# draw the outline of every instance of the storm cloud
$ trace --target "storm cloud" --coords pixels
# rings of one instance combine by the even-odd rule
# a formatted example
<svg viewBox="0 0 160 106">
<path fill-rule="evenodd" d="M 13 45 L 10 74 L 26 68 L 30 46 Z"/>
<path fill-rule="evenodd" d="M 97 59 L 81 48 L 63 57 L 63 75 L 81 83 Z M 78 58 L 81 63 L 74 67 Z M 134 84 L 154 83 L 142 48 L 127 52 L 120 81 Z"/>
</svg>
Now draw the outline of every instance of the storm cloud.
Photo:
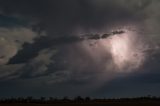
<svg viewBox="0 0 160 106">
<path fill-rule="evenodd" d="M 0 78 L 2 81 L 9 81 L 13 78 L 17 83 L 21 79 L 20 83 L 32 81 L 32 85 L 43 86 L 43 84 L 47 86 L 55 85 L 60 86 L 72 87 L 77 84 L 77 91 L 75 94 L 85 91 L 93 87 L 95 89 L 104 85 L 109 81 L 122 75 L 123 74 L 124 78 L 130 74 L 126 73 L 117 73 L 115 67 L 114 63 L 112 60 L 112 55 L 104 50 L 104 45 L 100 44 L 106 39 L 112 39 L 112 36 L 117 36 L 128 33 L 124 29 L 131 31 L 136 34 L 136 42 L 135 47 L 140 46 L 136 51 L 142 49 L 140 53 L 145 54 L 146 60 L 140 69 L 136 69 L 137 75 L 141 69 L 145 74 L 145 68 L 147 72 L 152 73 L 151 71 L 156 64 L 150 64 L 151 61 L 157 63 L 159 54 L 159 48 L 160 44 L 159 35 L 160 19 L 159 21 L 160 13 L 156 10 L 160 9 L 160 0 L 66 0 L 4 0 L 0 0 L 0 12 L 1 16 L 0 21 L 0 70 L 1 73 Z M 138 54 L 134 54 L 135 57 L 140 55 Z M 62 88 L 59 92 L 64 92 Z M 143 47 L 140 47 L 142 43 Z M 155 72 L 159 71 L 155 69 Z M 20 26 L 16 24 L 21 24 Z"/>
</svg>

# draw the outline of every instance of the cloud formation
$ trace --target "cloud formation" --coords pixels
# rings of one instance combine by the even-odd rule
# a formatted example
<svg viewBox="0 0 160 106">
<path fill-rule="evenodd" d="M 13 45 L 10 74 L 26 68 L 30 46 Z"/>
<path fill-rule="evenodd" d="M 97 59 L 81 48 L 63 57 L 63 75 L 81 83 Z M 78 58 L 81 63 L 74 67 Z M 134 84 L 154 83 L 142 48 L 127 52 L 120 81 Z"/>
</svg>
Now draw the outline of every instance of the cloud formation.
<svg viewBox="0 0 160 106">
<path fill-rule="evenodd" d="M 37 33 L 32 31 L 31 29 L 27 28 L 2 28 L 4 27 L 0 28 L 0 39 L 1 43 L 0 41 L 1 52 L 0 54 L 1 60 L 0 64 L 3 65 L 1 64 L 6 64 L 12 57 L 16 55 L 19 50 L 22 49 L 22 45 L 25 43 L 33 43 L 33 39 L 36 37 L 37 37 L 38 34 Z"/>
<path fill-rule="evenodd" d="M 13 17 L 19 20 L 20 19 L 29 21 L 29 26 L 23 26 L 17 27 L 15 23 L 19 22 L 9 18 L 12 25 L 7 23 L 5 27 L 4 26 L 0 27 L 0 66 L 1 74 L 0 78 L 17 79 L 23 79 L 23 81 L 33 80 L 33 82 L 38 80 L 50 85 L 62 84 L 64 87 L 68 84 L 76 84 L 89 89 L 88 84 L 92 87 L 103 85 L 108 81 L 120 75 L 120 73 L 115 73 L 115 66 L 112 60 L 112 55 L 103 49 L 109 45 L 104 45 L 101 43 L 105 39 L 109 39 L 110 36 L 117 36 L 127 33 L 122 29 L 128 28 L 126 29 L 136 33 L 136 46 L 140 46 L 140 49 L 148 56 L 158 57 L 159 53 L 159 36 L 160 32 L 159 27 L 159 19 L 160 15 L 158 11 L 160 3 L 159 0 L 66 0 L 40 0 L 36 1 L 30 0 L 0 0 L 0 13 L 4 16 Z M 151 70 L 153 67 L 149 60 L 145 63 L 150 65 L 149 66 Z M 146 44 L 145 46 L 141 47 L 141 44 Z"/>
</svg>

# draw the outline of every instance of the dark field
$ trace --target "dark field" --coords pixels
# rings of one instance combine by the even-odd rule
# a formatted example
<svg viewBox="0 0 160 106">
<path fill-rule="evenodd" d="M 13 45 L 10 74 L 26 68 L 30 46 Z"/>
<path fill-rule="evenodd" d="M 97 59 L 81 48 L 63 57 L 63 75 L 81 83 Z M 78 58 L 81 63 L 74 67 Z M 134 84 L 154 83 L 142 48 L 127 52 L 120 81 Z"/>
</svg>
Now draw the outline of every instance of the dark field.
<svg viewBox="0 0 160 106">
<path fill-rule="evenodd" d="M 70 99 L 67 97 L 61 98 L 63 99 L 58 99 L 53 97 L 45 98 L 47 97 L 42 97 L 38 99 L 38 98 L 36 99 L 32 97 L 28 97 L 24 98 L 23 97 L 15 98 L 6 98 L 0 99 L 0 106 L 67 106 L 65 105 L 70 106 L 160 106 L 160 97 L 156 97 L 148 95 L 147 97 L 128 98 L 110 99 L 92 99 L 89 97 L 83 98 L 80 96 L 76 97 L 72 99 Z"/>
<path fill-rule="evenodd" d="M 0 104 L 0 106 L 160 106 L 160 102 L 105 102 L 103 103 L 60 103 L 46 104 L 31 103 L 4 103 Z"/>
</svg>

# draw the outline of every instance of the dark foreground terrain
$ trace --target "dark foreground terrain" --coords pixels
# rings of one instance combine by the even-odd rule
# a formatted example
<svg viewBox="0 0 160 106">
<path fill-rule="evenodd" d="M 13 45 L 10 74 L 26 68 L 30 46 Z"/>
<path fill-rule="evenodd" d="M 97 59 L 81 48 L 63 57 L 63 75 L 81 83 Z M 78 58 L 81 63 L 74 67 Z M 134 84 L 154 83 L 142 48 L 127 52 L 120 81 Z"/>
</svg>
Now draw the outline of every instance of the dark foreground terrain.
<svg viewBox="0 0 160 106">
<path fill-rule="evenodd" d="M 70 106 L 160 106 L 160 97 L 147 97 L 133 98 L 129 98 L 111 99 L 92 99 L 88 97 L 84 98 L 83 98 L 79 96 L 73 99 L 69 99 L 68 97 L 64 97 L 63 99 L 59 99 L 51 97 L 49 98 L 42 97 L 39 99 L 34 99 L 33 97 L 21 98 L 23 97 L 17 98 L 12 98 L 4 99 L 0 99 L 0 106 L 67 106 L 65 105 Z"/>
<path fill-rule="evenodd" d="M 160 106 L 160 102 L 149 102 L 145 101 L 147 102 L 108 102 L 94 103 L 55 103 L 47 104 L 33 103 L 1 103 L 0 106 Z"/>
<path fill-rule="evenodd" d="M 160 101 L 112 101 L 114 102 L 109 101 L 107 102 L 96 102 L 82 103 L 83 102 L 79 103 L 81 102 L 77 103 L 0 103 L 0 106 L 67 106 L 65 105 L 70 106 L 160 106 Z"/>
</svg>

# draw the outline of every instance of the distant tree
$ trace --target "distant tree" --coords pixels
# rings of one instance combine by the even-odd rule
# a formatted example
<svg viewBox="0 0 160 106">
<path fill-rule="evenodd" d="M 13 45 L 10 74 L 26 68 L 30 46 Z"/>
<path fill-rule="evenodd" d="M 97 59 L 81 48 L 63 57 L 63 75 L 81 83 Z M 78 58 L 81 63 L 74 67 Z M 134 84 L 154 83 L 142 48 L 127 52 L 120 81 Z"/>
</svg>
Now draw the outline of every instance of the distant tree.
<svg viewBox="0 0 160 106">
<path fill-rule="evenodd" d="M 90 97 L 86 97 L 85 100 L 86 101 L 90 101 L 92 99 Z"/>
<path fill-rule="evenodd" d="M 23 97 L 19 97 L 18 96 L 17 101 L 21 103 L 22 102 L 24 102 L 24 98 Z"/>
<path fill-rule="evenodd" d="M 28 103 L 33 101 L 33 97 L 31 96 L 30 96 L 26 98 L 26 100 Z"/>
<path fill-rule="evenodd" d="M 40 100 L 41 103 L 43 103 L 47 100 L 46 99 L 45 97 L 41 97 Z"/>
<path fill-rule="evenodd" d="M 49 97 L 49 102 L 53 102 L 54 100 L 54 98 L 53 97 Z"/>
<path fill-rule="evenodd" d="M 81 102 L 85 100 L 81 97 L 81 96 L 77 96 L 74 100 L 78 102 Z"/>
<path fill-rule="evenodd" d="M 66 95 L 62 100 L 63 101 L 69 101 L 69 99 Z"/>
</svg>

